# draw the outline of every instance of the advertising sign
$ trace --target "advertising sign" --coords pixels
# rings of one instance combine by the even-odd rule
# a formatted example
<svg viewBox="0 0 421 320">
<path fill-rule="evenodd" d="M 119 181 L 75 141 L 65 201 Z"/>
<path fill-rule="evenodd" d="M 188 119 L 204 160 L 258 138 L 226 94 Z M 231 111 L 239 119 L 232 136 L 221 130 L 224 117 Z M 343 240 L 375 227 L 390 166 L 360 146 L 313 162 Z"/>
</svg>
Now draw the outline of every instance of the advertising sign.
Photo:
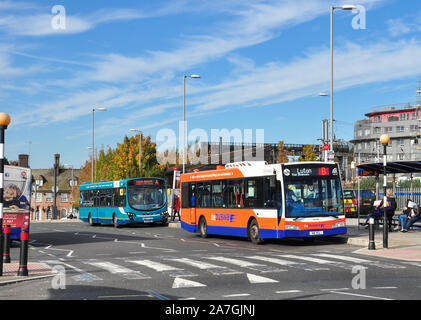
<svg viewBox="0 0 421 320">
<path fill-rule="evenodd" d="M 28 229 L 30 221 L 30 207 L 31 185 L 31 169 L 27 168 L 6 165 L 4 168 L 4 193 L 3 226 L 10 225 L 12 229 L 11 234 L 11 239 L 18 239 L 20 236 L 20 231 L 23 229 Z"/>
</svg>

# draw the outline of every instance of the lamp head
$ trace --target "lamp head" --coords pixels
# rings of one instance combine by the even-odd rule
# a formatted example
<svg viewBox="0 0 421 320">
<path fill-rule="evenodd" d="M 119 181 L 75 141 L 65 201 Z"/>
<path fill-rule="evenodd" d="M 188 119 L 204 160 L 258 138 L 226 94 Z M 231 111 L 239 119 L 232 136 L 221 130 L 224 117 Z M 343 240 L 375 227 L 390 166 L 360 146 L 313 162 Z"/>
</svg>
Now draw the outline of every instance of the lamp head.
<svg viewBox="0 0 421 320">
<path fill-rule="evenodd" d="M 0 125 L 2 126 L 6 126 L 6 127 L 10 124 L 11 120 L 9 115 L 3 112 L 0 112 Z"/>
<path fill-rule="evenodd" d="M 355 10 L 358 8 L 354 5 L 344 5 L 340 8 L 343 10 Z"/>
<path fill-rule="evenodd" d="M 380 136 L 380 141 L 383 145 L 387 145 L 390 141 L 390 139 L 389 135 L 385 134 L 384 134 Z"/>
</svg>

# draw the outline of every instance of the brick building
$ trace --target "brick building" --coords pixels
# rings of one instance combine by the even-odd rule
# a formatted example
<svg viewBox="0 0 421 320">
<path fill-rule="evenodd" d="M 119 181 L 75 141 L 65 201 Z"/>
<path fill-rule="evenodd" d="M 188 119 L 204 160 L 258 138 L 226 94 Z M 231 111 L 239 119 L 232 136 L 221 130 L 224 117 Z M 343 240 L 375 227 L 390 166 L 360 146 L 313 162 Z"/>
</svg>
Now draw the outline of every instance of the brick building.
<svg viewBox="0 0 421 320">
<path fill-rule="evenodd" d="M 32 169 L 32 182 L 31 205 L 31 219 L 36 220 L 44 220 L 52 218 L 54 202 L 54 168 L 49 169 Z M 76 212 L 73 208 L 74 199 L 78 191 L 78 181 L 80 173 L 80 169 L 64 168 L 60 166 L 59 161 L 60 155 L 56 155 L 56 161 L 58 161 L 57 170 L 57 192 L 56 197 L 57 215 L 57 219 L 65 217 L 73 213 L 75 216 Z"/>
</svg>

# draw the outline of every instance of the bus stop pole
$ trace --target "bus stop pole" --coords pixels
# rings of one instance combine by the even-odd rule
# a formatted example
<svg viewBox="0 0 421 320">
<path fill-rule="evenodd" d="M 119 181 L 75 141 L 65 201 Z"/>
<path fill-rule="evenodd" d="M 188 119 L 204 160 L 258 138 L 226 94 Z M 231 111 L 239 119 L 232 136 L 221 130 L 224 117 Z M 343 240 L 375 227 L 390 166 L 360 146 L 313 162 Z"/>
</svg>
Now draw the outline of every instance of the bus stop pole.
<svg viewBox="0 0 421 320">
<path fill-rule="evenodd" d="M 5 131 L 10 123 L 10 116 L 5 113 L 0 113 L 0 276 L 4 275 L 3 274 L 3 248 L 4 242 L 3 227 L 3 220 L 4 190 L 4 143 Z"/>
<path fill-rule="evenodd" d="M 387 187 L 387 157 L 386 150 L 387 146 L 390 141 L 390 137 L 386 134 L 383 134 L 380 138 L 380 142 L 382 143 L 383 147 L 383 180 L 384 178 L 383 185 L 384 194 L 383 201 L 383 249 L 388 248 L 388 221 L 386 212 L 387 202 L 387 197 L 386 193 Z"/>
</svg>

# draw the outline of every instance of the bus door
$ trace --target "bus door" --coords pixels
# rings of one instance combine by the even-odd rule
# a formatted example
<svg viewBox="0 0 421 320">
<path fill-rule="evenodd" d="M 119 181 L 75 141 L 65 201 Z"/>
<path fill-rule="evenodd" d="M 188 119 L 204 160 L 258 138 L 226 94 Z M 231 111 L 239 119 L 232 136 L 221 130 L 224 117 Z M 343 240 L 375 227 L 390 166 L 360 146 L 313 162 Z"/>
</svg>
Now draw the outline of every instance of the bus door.
<svg viewBox="0 0 421 320">
<path fill-rule="evenodd" d="M 191 183 L 190 185 L 189 183 L 189 197 L 188 202 L 189 200 L 190 219 L 190 223 L 192 224 L 196 224 L 196 204 L 197 198 L 196 191 L 196 187 L 195 183 Z"/>
</svg>

